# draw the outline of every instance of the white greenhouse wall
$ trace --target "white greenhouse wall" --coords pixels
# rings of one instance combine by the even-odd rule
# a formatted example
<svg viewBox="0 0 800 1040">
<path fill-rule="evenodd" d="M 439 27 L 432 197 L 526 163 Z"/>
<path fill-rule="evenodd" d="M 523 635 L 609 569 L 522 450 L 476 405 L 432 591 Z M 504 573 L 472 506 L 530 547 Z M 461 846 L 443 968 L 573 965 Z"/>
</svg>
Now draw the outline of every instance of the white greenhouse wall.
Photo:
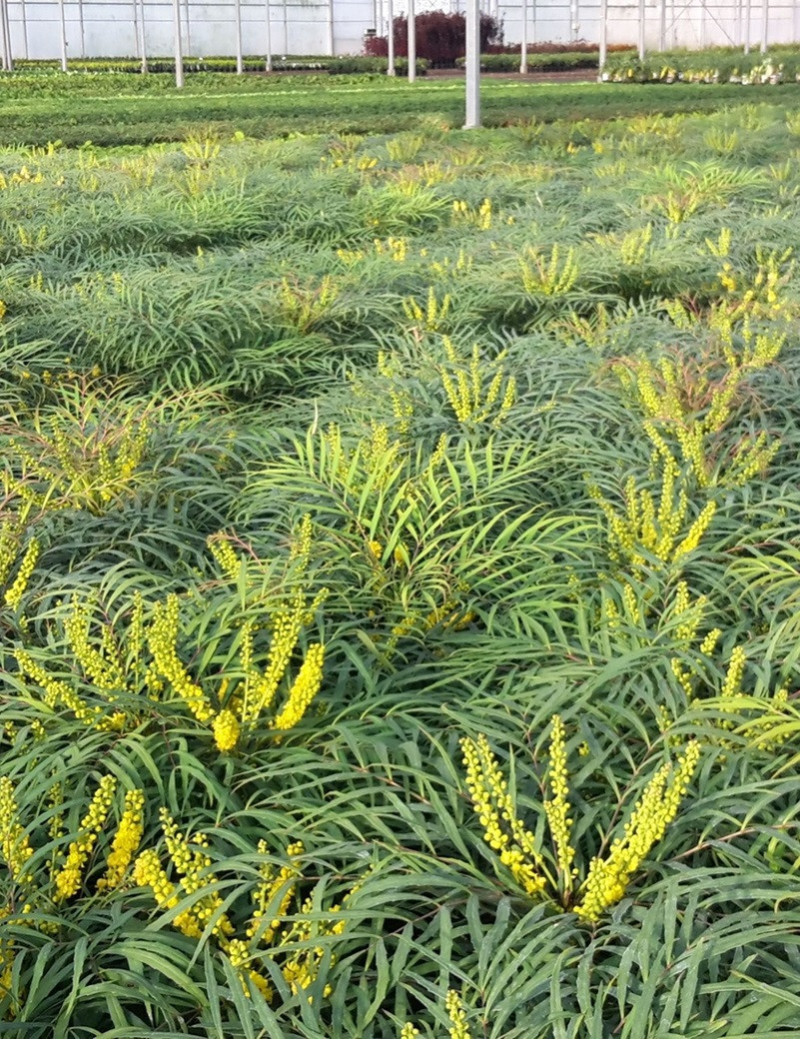
<svg viewBox="0 0 800 1040">
<path fill-rule="evenodd" d="M 375 28 L 382 34 L 386 28 L 386 0 L 268 0 L 273 54 L 329 55 L 331 4 L 333 17 L 333 52 L 339 55 L 361 53 L 365 30 Z M 138 5 L 129 0 L 64 0 L 69 57 L 138 56 Z M 744 45 L 747 31 L 739 17 L 749 0 L 710 2 L 666 0 L 666 46 Z M 599 41 L 600 30 L 600 0 L 528 0 L 528 41 Z M 231 55 L 235 53 L 234 0 L 180 0 L 184 53 L 191 56 Z M 16 58 L 58 58 L 61 52 L 59 7 L 57 0 L 9 0 L 13 52 Z M 145 0 L 146 49 L 149 56 L 169 55 L 173 52 L 171 0 Z M 770 44 L 800 39 L 800 4 L 788 0 L 768 0 L 768 36 Z M 638 0 L 608 1 L 608 42 L 636 44 L 638 37 Z M 250 55 L 265 52 L 267 2 L 241 0 L 244 52 Z M 506 42 L 512 44 L 521 39 L 522 4 L 483 0 L 485 9 L 503 20 Z M 661 0 L 645 0 L 646 46 L 651 49 L 659 46 Z M 764 0 L 750 0 L 750 43 L 755 49 L 761 38 Z M 418 0 L 417 9 L 463 10 L 465 0 Z M 395 13 L 403 14 L 408 0 L 395 0 Z"/>
</svg>

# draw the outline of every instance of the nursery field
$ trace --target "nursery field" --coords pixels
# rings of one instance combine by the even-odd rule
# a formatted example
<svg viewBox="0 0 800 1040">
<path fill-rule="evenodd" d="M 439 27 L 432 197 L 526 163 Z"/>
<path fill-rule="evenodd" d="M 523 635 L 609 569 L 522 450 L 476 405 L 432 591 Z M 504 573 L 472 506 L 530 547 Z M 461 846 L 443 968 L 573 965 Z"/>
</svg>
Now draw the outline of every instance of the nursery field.
<svg viewBox="0 0 800 1040">
<path fill-rule="evenodd" d="M 261 139 L 206 126 L 177 142 L 125 148 L 8 146 L 0 151 L 0 425 L 4 494 L 0 522 L 0 1020 L 6 1037 L 552 1038 L 791 1037 L 800 1034 L 800 713 L 797 706 L 800 602 L 800 287 L 794 250 L 800 237 L 800 120 L 780 87 L 769 99 L 707 114 L 539 121 L 466 134 L 430 114 L 397 135 L 332 132 Z"/>
<path fill-rule="evenodd" d="M 294 133 L 332 133 L 385 134 L 418 129 L 421 117 L 443 128 L 460 128 L 464 121 L 464 79 L 420 79 L 415 83 L 374 74 L 331 76 L 327 73 L 235 76 L 223 73 L 195 73 L 188 76 L 183 90 L 175 90 L 173 75 L 156 73 L 146 75 L 102 73 L 27 73 L 23 71 L 0 80 L 0 143 L 45 146 L 52 141 L 78 147 L 88 142 L 108 147 L 184 140 L 187 135 L 208 132 L 228 138 L 237 131 L 250 137 L 285 136 Z M 735 83 L 719 82 L 711 91 L 702 83 L 649 83 L 645 91 L 633 81 L 598 90 L 596 84 L 551 85 L 484 77 L 481 88 L 483 123 L 489 126 L 503 126 L 532 120 L 608 118 L 716 110 L 722 105 L 752 104 L 752 92 Z M 800 83 L 785 82 L 776 90 L 780 103 L 795 108 L 800 101 Z M 616 67 L 627 77 L 628 69 L 617 61 Z"/>
</svg>

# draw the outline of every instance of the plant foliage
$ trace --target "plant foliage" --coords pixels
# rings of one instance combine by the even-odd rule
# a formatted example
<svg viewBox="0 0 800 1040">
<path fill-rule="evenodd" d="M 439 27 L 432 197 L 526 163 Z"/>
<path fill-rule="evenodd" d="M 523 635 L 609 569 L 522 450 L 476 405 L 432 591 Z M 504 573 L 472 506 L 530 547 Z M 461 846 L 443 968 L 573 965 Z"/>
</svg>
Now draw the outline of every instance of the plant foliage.
<svg viewBox="0 0 800 1040">
<path fill-rule="evenodd" d="M 178 143 L 135 148 L 6 146 L 0 154 L 0 436 L 3 480 L 0 510 L 0 1017 L 3 1035 L 88 1037 L 788 1037 L 800 1033 L 798 605 L 800 601 L 800 449 L 797 116 L 778 105 L 740 105 L 712 114 L 542 121 L 462 134 L 430 115 L 392 136 L 339 131 L 261 138 L 196 127 Z"/>
</svg>

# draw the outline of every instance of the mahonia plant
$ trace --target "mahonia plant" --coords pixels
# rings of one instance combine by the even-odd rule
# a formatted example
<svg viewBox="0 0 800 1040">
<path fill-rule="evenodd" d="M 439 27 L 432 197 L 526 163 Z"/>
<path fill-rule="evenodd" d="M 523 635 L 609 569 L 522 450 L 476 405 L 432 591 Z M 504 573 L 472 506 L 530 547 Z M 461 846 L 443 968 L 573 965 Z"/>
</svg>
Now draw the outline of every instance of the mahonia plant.
<svg viewBox="0 0 800 1040">
<path fill-rule="evenodd" d="M 257 621 L 248 617 L 238 632 L 238 660 L 228 663 L 229 674 L 215 680 L 216 690 L 212 697 L 205 677 L 194 677 L 179 653 L 179 644 L 187 636 L 181 618 L 181 598 L 174 593 L 146 608 L 142 595 L 134 593 L 132 609 L 116 623 L 95 616 L 95 610 L 82 600 L 74 600 L 64 624 L 66 643 L 71 653 L 72 677 L 62 678 L 24 647 L 17 648 L 15 655 L 21 674 L 42 689 L 44 706 L 51 710 L 65 708 L 84 724 L 100 731 L 121 731 L 139 723 L 153 700 L 163 699 L 165 689 L 170 688 L 200 723 L 211 727 L 218 750 L 232 752 L 242 737 L 266 720 L 275 741 L 302 719 L 320 688 L 323 675 L 324 645 L 310 643 L 280 705 L 277 698 L 289 675 L 304 627 L 310 624 L 328 592 L 323 588 L 310 600 L 302 586 L 312 535 L 310 518 L 304 518 L 292 553 L 297 587 L 276 604 L 264 608 Z M 212 553 L 228 582 L 236 583 L 247 562 L 237 554 L 228 538 L 218 534 L 208 541 Z M 254 640 L 258 627 L 270 632 L 270 643 L 263 669 L 256 666 Z"/>
<path fill-rule="evenodd" d="M 545 256 L 538 248 L 528 247 L 520 261 L 523 290 L 531 297 L 559 297 L 568 294 L 578 279 L 580 272 L 573 247 L 568 247 L 566 253 L 563 257 L 558 243 L 554 243 L 550 250 L 549 256 Z"/>
<path fill-rule="evenodd" d="M 9 464 L 2 475 L 6 497 L 42 511 L 67 508 L 82 509 L 97 515 L 104 513 L 114 501 L 133 492 L 140 478 L 143 460 L 153 432 L 152 418 L 146 409 L 111 404 L 100 395 L 84 387 L 76 402 L 70 398 L 71 390 L 65 393 L 63 407 L 56 413 L 43 418 L 37 416 L 33 430 L 19 422 L 8 431 Z"/>
<path fill-rule="evenodd" d="M 670 456 L 669 437 L 677 446 L 683 460 L 701 487 L 717 485 L 739 487 L 767 468 L 780 447 L 780 439 L 770 437 L 766 431 L 743 437 L 737 432 L 733 446 L 724 454 L 725 441 L 722 435 L 733 416 L 733 409 L 745 379 L 750 372 L 767 367 L 777 359 L 786 337 L 778 330 L 756 331 L 748 314 L 741 320 L 727 308 L 716 306 L 707 320 L 724 364 L 720 375 L 719 366 L 701 365 L 687 358 L 660 357 L 657 362 L 646 358 L 616 363 L 614 368 L 622 384 L 633 396 L 645 417 L 642 428 L 653 446 L 653 458 Z M 666 301 L 665 307 L 678 328 L 700 328 L 697 318 L 678 301 Z"/>
<path fill-rule="evenodd" d="M 447 1015 L 449 1028 L 448 1033 L 450 1040 L 471 1040 L 472 1035 L 469 1029 L 469 1025 L 466 1008 L 457 990 L 449 989 L 445 996 L 445 1010 Z M 407 1021 L 400 1032 L 400 1040 L 416 1040 L 422 1036 L 420 1032 L 413 1023 Z"/>
<path fill-rule="evenodd" d="M 465 425 L 479 424 L 489 422 L 492 427 L 498 428 L 516 400 L 516 381 L 514 375 L 507 375 L 502 364 L 506 352 L 501 352 L 495 359 L 490 361 L 482 358 L 476 343 L 468 359 L 460 355 L 449 336 L 442 336 L 442 342 L 448 365 L 438 366 L 448 401 L 459 422 Z"/>
<path fill-rule="evenodd" d="M 0 522 L 0 588 L 4 588 L 3 598 L 6 605 L 13 611 L 18 611 L 41 553 L 41 544 L 36 536 L 29 536 L 23 551 L 26 535 L 26 524 L 19 518 L 9 518 Z"/>
<path fill-rule="evenodd" d="M 101 777 L 72 841 L 63 833 L 63 792 L 60 784 L 54 786 L 50 800 L 55 809 L 48 830 L 49 837 L 56 843 L 48 862 L 40 859 L 34 868 L 35 850 L 31 844 L 28 832 L 21 822 L 16 787 L 8 776 L 0 777 L 0 857 L 6 868 L 9 883 L 0 902 L 0 923 L 33 928 L 55 934 L 59 929 L 55 909 L 70 903 L 79 895 L 92 896 L 88 876 L 97 845 L 105 831 L 115 800 L 118 782 L 111 774 Z M 97 892 L 109 892 L 126 886 L 130 879 L 129 867 L 142 838 L 144 797 L 142 789 L 130 789 L 125 795 L 122 813 L 106 854 L 106 871 L 96 883 Z M 11 993 L 15 950 L 13 940 L 0 939 L 0 998 Z"/>
<path fill-rule="evenodd" d="M 155 672 L 173 688 L 199 722 L 211 725 L 217 749 L 226 754 L 235 748 L 243 735 L 257 726 L 265 715 L 276 741 L 282 732 L 293 727 L 302 719 L 320 688 L 323 676 L 324 646 L 319 643 L 310 643 L 281 708 L 276 707 L 276 697 L 297 651 L 302 629 L 309 624 L 327 596 L 327 589 L 321 589 L 310 602 L 303 588 L 297 588 L 288 598 L 268 612 L 261 623 L 270 633 L 270 646 L 263 671 L 254 662 L 255 621 L 247 620 L 242 624 L 239 646 L 239 680 L 233 683 L 224 678 L 214 704 L 200 683 L 194 680 L 178 655 L 177 645 L 180 633 L 180 602 L 174 594 L 155 606 L 148 641 Z M 236 582 L 244 564 L 224 535 L 209 538 L 209 548 L 229 581 Z M 311 549 L 312 527 L 310 517 L 306 515 L 301 523 L 298 537 L 292 548 L 291 559 L 297 563 L 295 578 L 304 576 Z"/>
<path fill-rule="evenodd" d="M 213 872 L 209 839 L 204 833 L 183 833 L 166 808 L 161 808 L 160 817 L 166 852 L 166 866 L 158 849 L 148 848 L 137 857 L 133 872 L 136 883 L 150 889 L 158 908 L 172 910 L 189 898 L 191 903 L 172 918 L 171 924 L 189 938 L 200 941 L 207 933 L 226 957 L 240 978 L 245 995 L 250 996 L 254 986 L 266 1001 L 273 998 L 273 986 L 258 965 L 268 959 L 276 964 L 294 994 L 308 989 L 317 977 L 324 952 L 322 940 L 342 935 L 346 926 L 346 919 L 338 915 L 361 887 L 358 883 L 349 890 L 342 903 L 329 907 L 328 918 L 319 921 L 311 898 L 303 899 L 300 892 L 302 879 L 300 863 L 304 850 L 300 842 L 290 843 L 286 850 L 286 863 L 278 869 L 268 860 L 268 848 L 264 841 L 259 842 L 258 851 L 263 861 L 259 869 L 260 879 L 251 892 L 251 912 L 243 928 L 232 921 L 216 888 L 220 878 Z"/>
<path fill-rule="evenodd" d="M 517 816 L 507 784 L 485 735 L 461 739 L 467 786 L 487 842 L 516 881 L 532 899 L 548 901 L 563 911 L 573 909 L 582 921 L 593 923 L 599 920 L 603 912 L 623 898 L 625 892 L 653 846 L 660 841 L 677 812 L 697 766 L 701 751 L 699 742 L 691 740 L 674 766 L 669 761 L 659 768 L 647 785 L 619 836 L 614 839 L 606 855 L 593 857 L 583 882 L 575 865 L 564 723 L 559 716 L 554 715 L 551 728 L 548 778 L 551 797 L 545 800 L 543 807 L 555 854 L 546 857 L 533 834 Z"/>
<path fill-rule="evenodd" d="M 684 475 L 671 453 L 666 448 L 657 456 L 661 466 L 660 494 L 657 500 L 648 488 L 638 488 L 635 477 L 628 477 L 624 489 L 624 512 L 613 505 L 587 475 L 588 492 L 601 509 L 608 523 L 609 553 L 614 562 L 626 565 L 634 576 L 638 576 L 655 563 L 664 567 L 679 566 L 688 555 L 696 549 L 715 514 L 716 502 L 708 500 L 695 518 L 689 523 L 690 501 Z"/>
<path fill-rule="evenodd" d="M 434 286 L 429 286 L 426 300 L 424 304 L 419 303 L 414 297 L 405 298 L 402 302 L 404 312 L 408 320 L 414 323 L 414 327 L 420 330 L 430 332 L 440 332 L 446 326 L 452 302 L 452 296 L 446 292 L 439 300 Z"/>
<path fill-rule="evenodd" d="M 27 649 L 21 647 L 13 651 L 21 674 L 44 691 L 43 704 L 50 710 L 65 708 L 84 724 L 100 731 L 119 731 L 137 723 L 145 705 L 158 693 L 157 681 L 146 659 L 145 634 L 145 603 L 137 590 L 126 619 L 113 624 L 104 618 L 97 619 L 93 605 L 75 598 L 71 605 L 71 612 L 64 622 L 65 639 L 71 655 L 72 681 L 54 676 L 52 665 L 46 667 Z M 146 694 L 143 700 L 131 695 Z M 137 705 L 138 710 L 133 711 L 131 705 Z"/>
</svg>

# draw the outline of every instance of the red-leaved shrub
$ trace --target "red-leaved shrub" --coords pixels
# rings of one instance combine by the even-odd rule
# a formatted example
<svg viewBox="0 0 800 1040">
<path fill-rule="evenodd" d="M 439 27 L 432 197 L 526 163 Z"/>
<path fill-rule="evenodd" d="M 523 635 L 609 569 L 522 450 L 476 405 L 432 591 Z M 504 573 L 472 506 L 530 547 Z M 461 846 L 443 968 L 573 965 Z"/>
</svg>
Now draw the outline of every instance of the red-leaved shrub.
<svg viewBox="0 0 800 1040">
<path fill-rule="evenodd" d="M 453 66 L 456 59 L 465 55 L 466 24 L 464 15 L 455 13 L 449 14 L 443 11 L 418 13 L 415 18 L 417 57 L 428 59 L 435 68 Z M 482 13 L 480 27 L 480 48 L 483 53 L 502 42 L 502 30 L 498 20 Z M 405 57 L 408 51 L 407 19 L 403 17 L 396 17 L 393 22 L 395 55 Z M 373 37 L 365 40 L 365 54 L 384 58 L 388 53 L 387 37 Z"/>
</svg>

